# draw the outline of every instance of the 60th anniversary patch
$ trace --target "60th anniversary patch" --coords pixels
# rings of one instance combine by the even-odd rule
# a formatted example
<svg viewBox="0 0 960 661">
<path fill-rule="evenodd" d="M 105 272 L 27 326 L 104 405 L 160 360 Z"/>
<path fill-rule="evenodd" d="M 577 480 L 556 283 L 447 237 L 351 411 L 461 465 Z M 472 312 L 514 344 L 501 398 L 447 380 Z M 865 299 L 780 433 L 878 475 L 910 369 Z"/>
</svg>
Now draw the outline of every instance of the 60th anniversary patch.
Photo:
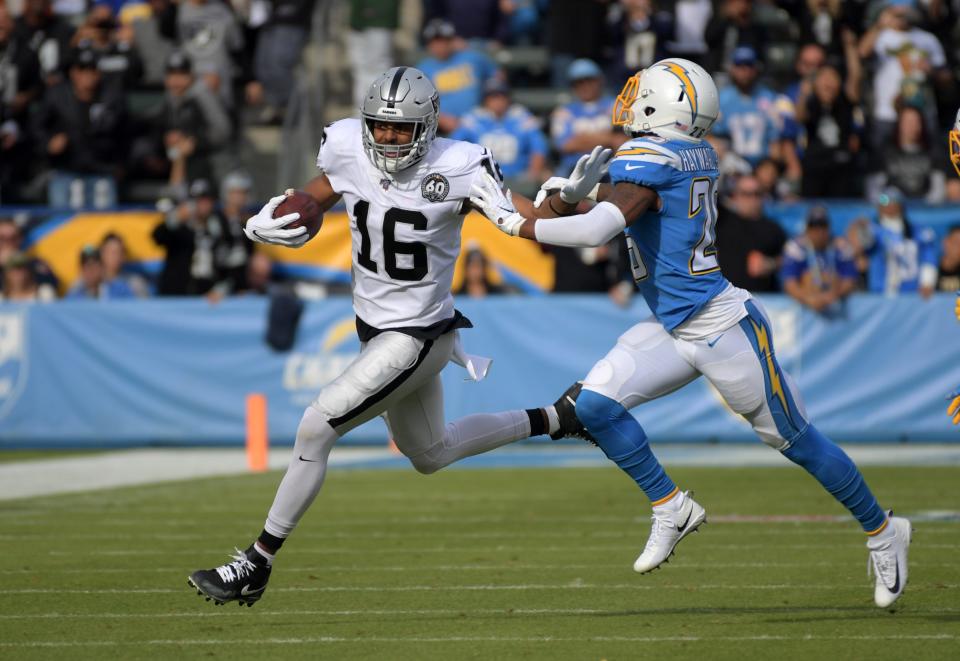
<svg viewBox="0 0 960 661">
<path fill-rule="evenodd" d="M 446 177 L 438 173 L 431 173 L 424 178 L 421 183 L 421 192 L 423 197 L 432 202 L 440 202 L 444 200 L 448 194 L 449 190 L 449 183 Z"/>
</svg>

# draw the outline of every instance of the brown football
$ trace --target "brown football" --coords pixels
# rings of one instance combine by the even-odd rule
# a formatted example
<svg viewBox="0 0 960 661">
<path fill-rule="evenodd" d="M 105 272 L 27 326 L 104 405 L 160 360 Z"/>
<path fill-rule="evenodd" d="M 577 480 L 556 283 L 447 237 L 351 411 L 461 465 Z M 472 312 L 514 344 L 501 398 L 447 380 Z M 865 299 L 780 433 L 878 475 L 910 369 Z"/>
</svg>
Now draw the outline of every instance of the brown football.
<svg viewBox="0 0 960 661">
<path fill-rule="evenodd" d="M 321 228 L 323 220 L 323 214 L 318 203 L 310 194 L 294 189 L 281 203 L 274 212 L 273 218 L 278 218 L 291 213 L 300 213 L 300 218 L 284 226 L 290 229 L 302 226 L 306 227 L 308 236 L 312 239 Z"/>
</svg>

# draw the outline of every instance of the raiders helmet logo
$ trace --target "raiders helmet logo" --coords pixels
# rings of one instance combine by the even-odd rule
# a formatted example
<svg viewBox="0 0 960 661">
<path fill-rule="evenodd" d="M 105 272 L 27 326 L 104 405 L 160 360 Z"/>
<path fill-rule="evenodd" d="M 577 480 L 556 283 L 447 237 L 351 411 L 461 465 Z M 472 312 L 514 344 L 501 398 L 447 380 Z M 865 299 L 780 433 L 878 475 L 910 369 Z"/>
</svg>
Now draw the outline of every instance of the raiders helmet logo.
<svg viewBox="0 0 960 661">
<path fill-rule="evenodd" d="M 443 201 L 447 197 L 449 190 L 449 182 L 446 177 L 438 173 L 431 173 L 422 180 L 421 187 L 421 192 L 423 197 L 428 200 L 435 203 Z"/>
</svg>

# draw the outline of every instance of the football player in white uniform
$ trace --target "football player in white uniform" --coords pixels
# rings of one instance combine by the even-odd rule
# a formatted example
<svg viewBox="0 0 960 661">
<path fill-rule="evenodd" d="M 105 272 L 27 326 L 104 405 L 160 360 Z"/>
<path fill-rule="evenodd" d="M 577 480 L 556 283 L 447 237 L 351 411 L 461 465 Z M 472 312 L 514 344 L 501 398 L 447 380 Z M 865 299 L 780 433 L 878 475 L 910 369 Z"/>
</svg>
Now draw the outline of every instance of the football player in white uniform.
<svg viewBox="0 0 960 661">
<path fill-rule="evenodd" d="M 793 380 L 778 364 L 769 320 L 759 301 L 723 278 L 716 256 L 715 235 L 718 158 L 704 138 L 719 115 L 718 93 L 711 77 L 702 67 L 685 59 L 666 59 L 629 78 L 614 108 L 614 121 L 631 136 L 609 164 L 611 185 L 597 188 L 598 180 L 574 176 L 547 205 L 570 215 L 589 190 L 600 202 L 587 213 L 544 222 L 533 217 L 524 202 L 514 212 L 511 198 L 494 179 L 483 176 L 471 196 L 472 204 L 506 233 L 551 244 L 575 247 L 602 245 L 623 231 L 626 235 L 635 278 L 653 315 L 626 331 L 586 377 L 574 411 L 607 456 L 636 481 L 654 506 L 649 541 L 633 565 L 637 572 L 648 573 L 670 558 L 677 544 L 706 520 L 705 509 L 672 481 L 652 453 L 644 431 L 628 409 L 673 392 L 704 374 L 733 409 L 749 421 L 760 439 L 806 470 L 852 514 L 866 533 L 871 568 L 875 571 L 875 604 L 886 608 L 900 596 L 907 581 L 907 555 L 911 534 L 910 521 L 882 510 L 853 461 L 810 422 Z"/>
<path fill-rule="evenodd" d="M 488 150 L 473 144 L 436 137 L 439 95 L 430 80 L 416 68 L 398 67 L 388 70 L 371 85 L 363 103 L 361 119 L 342 119 L 325 128 L 317 161 L 321 173 L 303 188 L 327 211 L 342 198 L 350 217 L 353 256 L 352 273 L 353 301 L 362 348 L 359 357 L 307 407 L 297 431 L 293 455 L 258 540 L 223 566 L 194 572 L 188 582 L 210 601 L 253 604 L 264 594 L 274 556 L 319 492 L 325 476 L 328 455 L 339 437 L 363 423 L 383 413 L 397 447 L 421 473 L 430 474 L 462 458 L 478 454 L 527 437 L 549 433 L 555 438 L 582 432 L 569 398 L 547 408 L 474 415 L 444 425 L 441 371 L 451 358 L 466 367 L 475 380 L 484 377 L 488 361 L 463 354 L 457 330 L 472 325 L 454 308 L 451 286 L 470 190 L 481 174 L 499 178 L 499 169 Z M 307 241 L 306 227 L 286 228 L 299 214 L 272 217 L 284 196 L 277 196 L 246 224 L 246 234 L 254 241 L 297 247 Z"/>
</svg>

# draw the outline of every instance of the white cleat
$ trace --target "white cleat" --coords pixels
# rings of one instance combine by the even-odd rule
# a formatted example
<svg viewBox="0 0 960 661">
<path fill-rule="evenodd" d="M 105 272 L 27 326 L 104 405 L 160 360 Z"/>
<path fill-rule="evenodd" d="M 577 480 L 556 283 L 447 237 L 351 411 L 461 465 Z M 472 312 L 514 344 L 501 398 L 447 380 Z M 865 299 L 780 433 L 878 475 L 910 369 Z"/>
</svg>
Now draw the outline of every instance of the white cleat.
<svg viewBox="0 0 960 661">
<path fill-rule="evenodd" d="M 683 492 L 677 497 L 682 499 L 678 510 L 661 506 L 655 507 L 651 518 L 652 522 L 651 532 L 644 550 L 634 563 L 634 571 L 641 573 L 650 572 L 669 559 L 678 543 L 689 534 L 697 530 L 706 520 L 706 514 L 704 508 L 694 501 L 689 492 Z"/>
<path fill-rule="evenodd" d="M 907 554 L 913 530 L 908 519 L 900 517 L 893 517 L 891 512 L 889 516 L 889 524 L 894 534 L 879 540 L 874 538 L 868 539 L 867 544 L 869 550 L 868 575 L 872 572 L 875 576 L 875 602 L 878 607 L 885 608 L 893 604 L 904 591 L 908 577 Z"/>
</svg>

